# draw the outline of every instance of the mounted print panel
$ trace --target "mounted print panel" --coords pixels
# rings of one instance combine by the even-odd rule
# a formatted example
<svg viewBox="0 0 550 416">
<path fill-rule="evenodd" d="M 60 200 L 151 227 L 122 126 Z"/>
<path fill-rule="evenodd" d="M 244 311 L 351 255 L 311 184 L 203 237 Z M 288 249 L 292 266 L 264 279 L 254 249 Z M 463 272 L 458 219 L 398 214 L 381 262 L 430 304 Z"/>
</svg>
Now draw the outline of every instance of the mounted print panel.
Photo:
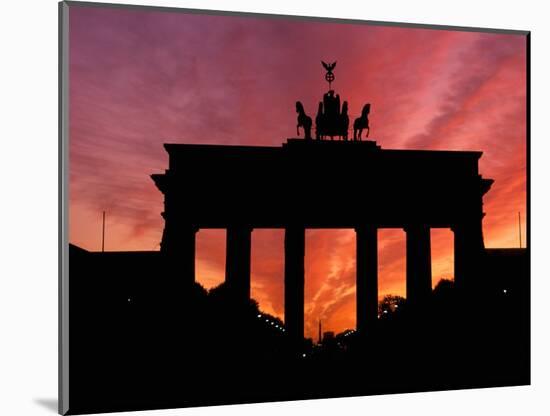
<svg viewBox="0 0 550 416">
<path fill-rule="evenodd" d="M 60 413 L 71 414 L 310 399 L 530 384 L 529 164 L 528 159 L 529 32 L 525 32 L 87 3 L 60 2 L 61 74 L 62 227 L 60 295 Z"/>
</svg>

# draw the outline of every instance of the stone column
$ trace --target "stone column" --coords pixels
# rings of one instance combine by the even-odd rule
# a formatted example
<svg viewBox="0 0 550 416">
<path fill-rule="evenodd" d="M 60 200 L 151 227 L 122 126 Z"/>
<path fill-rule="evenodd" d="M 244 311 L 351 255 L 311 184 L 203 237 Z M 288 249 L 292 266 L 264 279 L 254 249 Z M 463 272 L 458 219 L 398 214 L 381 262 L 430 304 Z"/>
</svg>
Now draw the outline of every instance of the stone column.
<svg viewBox="0 0 550 416">
<path fill-rule="evenodd" d="M 236 298 L 245 302 L 250 299 L 250 282 L 251 260 L 251 235 L 252 229 L 245 226 L 232 226 L 227 229 L 226 238 L 226 284 Z"/>
<path fill-rule="evenodd" d="M 195 282 L 195 259 L 196 237 L 197 227 L 189 223 L 182 222 L 176 219 L 172 219 L 163 215 L 165 218 L 165 227 L 163 233 L 161 244 L 161 252 L 164 258 L 164 264 L 166 268 L 166 273 L 176 279 L 181 279 L 181 282 L 176 282 L 177 284 L 190 285 Z"/>
<path fill-rule="evenodd" d="M 285 297 L 285 325 L 288 335 L 295 341 L 299 341 L 303 340 L 304 332 L 304 268 L 305 246 L 305 228 L 298 226 L 288 226 L 285 231 L 285 241 L 284 245 L 285 251 L 285 289 L 284 293 Z"/>
<path fill-rule="evenodd" d="M 356 325 L 358 332 L 363 333 L 373 327 L 377 320 L 378 316 L 378 261 L 377 228 L 373 226 L 362 226 L 356 228 L 356 311 L 357 315 L 356 320 Z"/>
<path fill-rule="evenodd" d="M 454 260 L 455 264 L 454 271 L 455 287 L 460 291 L 465 292 L 471 292 L 476 290 L 472 287 L 479 269 L 481 268 L 481 259 L 484 248 L 481 220 L 458 224 L 452 227 L 454 234 Z"/>
<path fill-rule="evenodd" d="M 415 225 L 406 228 L 406 289 L 407 302 L 412 306 L 421 306 L 429 299 L 432 289 L 431 256 L 430 229 L 429 226 Z"/>
</svg>

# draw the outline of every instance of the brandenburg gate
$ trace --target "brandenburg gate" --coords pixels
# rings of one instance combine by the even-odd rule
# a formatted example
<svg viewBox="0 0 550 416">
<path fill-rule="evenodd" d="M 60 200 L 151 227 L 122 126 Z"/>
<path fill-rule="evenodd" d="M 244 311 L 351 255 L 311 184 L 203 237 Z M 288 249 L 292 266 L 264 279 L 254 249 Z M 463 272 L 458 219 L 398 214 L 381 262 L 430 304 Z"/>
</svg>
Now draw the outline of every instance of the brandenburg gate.
<svg viewBox="0 0 550 416">
<path fill-rule="evenodd" d="M 280 228 L 285 230 L 284 307 L 287 333 L 298 340 L 304 337 L 304 275 L 305 231 L 309 228 L 350 228 L 356 231 L 356 263 L 357 329 L 364 332 L 377 318 L 378 293 L 377 256 L 377 230 L 381 228 L 400 228 L 406 231 L 406 295 L 408 304 L 422 305 L 430 295 L 432 286 L 430 228 L 450 228 L 454 233 L 455 286 L 464 291 L 475 289 L 476 269 L 484 249 L 482 230 L 482 197 L 490 188 L 493 180 L 481 178 L 477 167 L 482 152 L 463 151 L 390 150 L 381 148 L 374 141 L 346 140 L 327 140 L 319 134 L 317 138 L 291 139 L 279 147 L 173 144 L 164 144 L 169 156 L 169 166 L 165 173 L 152 175 L 155 184 L 164 195 L 164 227 L 161 249 L 174 276 L 190 284 L 195 281 L 195 237 L 198 230 L 204 228 L 226 229 L 226 283 L 235 297 L 246 302 L 250 295 L 251 233 L 256 228 Z"/>
</svg>

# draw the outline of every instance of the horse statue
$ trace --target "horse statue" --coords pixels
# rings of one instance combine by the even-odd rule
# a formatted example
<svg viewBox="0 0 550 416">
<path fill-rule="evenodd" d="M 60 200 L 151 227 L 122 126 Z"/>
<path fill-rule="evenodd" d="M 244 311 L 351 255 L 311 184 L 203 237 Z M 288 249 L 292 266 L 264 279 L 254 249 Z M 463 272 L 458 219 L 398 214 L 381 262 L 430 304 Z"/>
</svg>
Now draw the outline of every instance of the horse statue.
<svg viewBox="0 0 550 416">
<path fill-rule="evenodd" d="M 296 112 L 298 113 L 297 122 L 297 134 L 299 137 L 300 133 L 299 127 L 302 127 L 304 131 L 304 135 L 305 139 L 311 139 L 311 134 L 312 120 L 305 112 L 303 105 L 300 101 L 296 101 Z"/>
<path fill-rule="evenodd" d="M 354 121 L 354 141 L 361 140 L 361 136 L 363 129 L 367 130 L 366 136 L 368 139 L 369 131 L 370 131 L 369 126 L 369 121 L 368 116 L 370 112 L 370 102 L 363 107 L 362 111 L 361 116 Z"/>
<path fill-rule="evenodd" d="M 343 103 L 339 121 L 340 123 L 339 129 L 342 135 L 342 139 L 345 141 L 349 140 L 348 139 L 349 117 L 348 114 L 348 105 L 347 101 L 344 101 Z"/>
<path fill-rule="evenodd" d="M 324 131 L 324 119 L 323 106 L 323 102 L 319 102 L 317 115 L 316 116 L 316 139 L 318 140 L 322 140 L 324 135 L 323 133 Z"/>
</svg>

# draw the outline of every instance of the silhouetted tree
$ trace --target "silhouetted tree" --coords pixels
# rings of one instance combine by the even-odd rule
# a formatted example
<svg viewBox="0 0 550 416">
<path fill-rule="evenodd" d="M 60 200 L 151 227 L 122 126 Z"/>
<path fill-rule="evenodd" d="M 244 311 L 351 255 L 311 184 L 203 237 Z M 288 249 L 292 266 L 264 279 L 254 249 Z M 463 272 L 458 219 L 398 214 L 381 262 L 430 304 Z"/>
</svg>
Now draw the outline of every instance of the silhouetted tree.
<svg viewBox="0 0 550 416">
<path fill-rule="evenodd" d="M 381 319 L 386 319 L 390 316 L 399 312 L 403 309 L 406 301 L 403 297 L 395 295 L 389 295 L 385 296 L 379 303 L 378 308 L 378 314 Z"/>
<path fill-rule="evenodd" d="M 446 296 L 450 294 L 454 291 L 454 281 L 449 279 L 441 279 L 433 290 L 434 295 L 441 296 L 439 295 Z"/>
</svg>

